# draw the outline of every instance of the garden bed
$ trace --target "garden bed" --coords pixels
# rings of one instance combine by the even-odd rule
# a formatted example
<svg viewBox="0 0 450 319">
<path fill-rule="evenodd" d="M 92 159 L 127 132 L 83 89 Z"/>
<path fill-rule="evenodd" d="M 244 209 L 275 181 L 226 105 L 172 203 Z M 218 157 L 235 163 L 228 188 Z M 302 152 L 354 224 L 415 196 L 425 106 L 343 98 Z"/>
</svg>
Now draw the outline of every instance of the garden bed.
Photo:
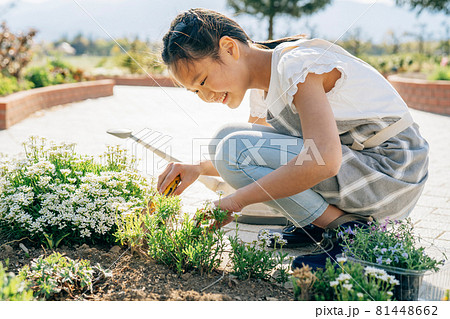
<svg viewBox="0 0 450 319">
<path fill-rule="evenodd" d="M 140 257 L 135 255 L 131 255 L 130 250 L 117 246 L 89 246 L 85 244 L 71 248 L 63 246 L 54 250 L 73 259 L 85 259 L 90 260 L 92 265 L 99 263 L 103 268 L 112 270 L 112 276 L 94 286 L 93 293 L 79 294 L 72 297 L 66 294 L 59 300 L 153 300 L 157 301 L 172 300 L 218 300 L 251 301 L 264 300 L 273 301 L 278 300 L 282 301 L 293 300 L 293 291 L 269 282 L 252 278 L 244 281 L 233 278 L 228 272 L 223 273 L 223 269 L 202 276 L 198 273 L 192 272 L 185 273 L 179 276 L 173 271 L 162 265 L 156 263 L 150 259 Z M 4 240 L 0 240 L 0 261 L 9 260 L 9 270 L 17 274 L 20 268 L 27 264 L 29 265 L 32 259 L 42 255 L 50 255 L 51 251 L 41 248 L 32 247 L 29 241 L 22 241 L 29 250 L 29 257 L 19 246 L 19 242 L 8 243 Z M 224 275 L 223 279 L 208 288 L 204 289 Z"/>
<path fill-rule="evenodd" d="M 406 77 L 399 75 L 392 75 L 387 78 L 404 100 L 408 106 L 414 109 L 441 114 L 446 115 L 450 115 L 450 81 L 432 81 L 416 78 Z"/>
<path fill-rule="evenodd" d="M 174 87 L 176 86 L 172 79 L 168 76 L 156 75 L 151 75 L 151 77 L 146 75 L 124 75 L 106 76 L 100 75 L 95 77 L 98 80 L 107 79 L 114 80 L 116 85 L 138 86 L 165 87 Z"/>
<path fill-rule="evenodd" d="M 62 84 L 39 88 L 23 91 L 11 94 L 5 97 L 0 97 L 0 129 L 6 129 L 24 119 L 34 112 L 57 105 L 65 104 L 80 101 L 87 99 L 109 96 L 113 95 L 113 88 L 115 84 L 113 80 L 98 80 L 83 82 L 66 84 Z"/>
</svg>

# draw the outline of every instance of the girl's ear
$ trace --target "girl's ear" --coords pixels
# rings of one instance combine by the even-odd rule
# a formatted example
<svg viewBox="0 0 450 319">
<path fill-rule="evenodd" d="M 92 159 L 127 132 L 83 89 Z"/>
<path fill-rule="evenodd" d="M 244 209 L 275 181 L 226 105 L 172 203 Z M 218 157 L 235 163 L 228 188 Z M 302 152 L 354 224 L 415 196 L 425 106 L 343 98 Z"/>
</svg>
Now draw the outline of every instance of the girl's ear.
<svg viewBox="0 0 450 319">
<path fill-rule="evenodd" d="M 228 36 L 223 36 L 219 41 L 219 45 L 220 49 L 222 52 L 222 54 L 231 56 L 233 59 L 238 60 L 240 55 L 240 52 L 238 44 L 236 40 Z"/>
</svg>

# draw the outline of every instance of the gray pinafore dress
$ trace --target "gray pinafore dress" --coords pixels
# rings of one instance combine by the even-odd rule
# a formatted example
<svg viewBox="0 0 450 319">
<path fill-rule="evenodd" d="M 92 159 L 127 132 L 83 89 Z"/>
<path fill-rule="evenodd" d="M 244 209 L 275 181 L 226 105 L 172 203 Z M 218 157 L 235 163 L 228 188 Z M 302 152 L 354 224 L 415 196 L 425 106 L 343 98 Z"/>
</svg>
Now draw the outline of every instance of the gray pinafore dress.
<svg viewBox="0 0 450 319">
<path fill-rule="evenodd" d="M 350 72 L 345 71 L 349 63 L 366 64 L 341 48 L 323 40 L 313 39 L 281 44 L 273 51 L 271 84 L 265 101 L 268 105 L 267 120 L 276 130 L 283 134 L 302 137 L 301 121 L 292 104 L 293 96 L 296 91 L 296 84 L 306 78 L 307 72 L 320 73 L 329 72 L 335 67 L 343 74 L 330 95 L 342 93 L 335 104 L 333 98 L 328 98 L 334 113 L 342 147 L 342 160 L 341 167 L 337 175 L 321 182 L 311 188 L 320 195 L 329 203 L 348 213 L 370 216 L 382 221 L 388 216 L 392 219 L 400 219 L 406 217 L 413 209 L 421 193 L 428 176 L 428 144 L 420 134 L 418 125 L 414 122 L 377 145 L 369 147 L 360 146 L 367 140 L 402 118 L 401 113 L 410 116 L 405 103 L 389 84 L 382 83 L 384 79 L 376 78 L 373 82 L 373 91 L 371 79 L 367 81 L 366 90 L 362 92 L 364 85 L 356 82 L 352 84 Z M 313 50 L 318 58 L 312 63 L 303 63 L 299 69 L 283 80 L 286 71 L 283 66 L 289 69 L 300 59 L 311 60 L 308 56 L 308 50 Z M 298 48 L 291 59 L 295 62 L 290 64 L 285 61 L 280 61 L 286 49 L 294 44 Z M 372 76 L 370 72 L 377 72 L 368 65 L 364 65 L 363 80 Z M 360 103 L 355 112 L 350 108 L 344 109 L 345 104 Z M 360 90 L 354 94 L 345 95 L 346 90 Z M 367 108 L 367 117 L 362 119 Z M 307 51 L 305 56 L 299 50 Z M 392 88 L 392 92 L 382 92 Z M 329 60 L 340 60 L 335 63 Z M 377 106 L 380 110 L 377 114 Z"/>
</svg>

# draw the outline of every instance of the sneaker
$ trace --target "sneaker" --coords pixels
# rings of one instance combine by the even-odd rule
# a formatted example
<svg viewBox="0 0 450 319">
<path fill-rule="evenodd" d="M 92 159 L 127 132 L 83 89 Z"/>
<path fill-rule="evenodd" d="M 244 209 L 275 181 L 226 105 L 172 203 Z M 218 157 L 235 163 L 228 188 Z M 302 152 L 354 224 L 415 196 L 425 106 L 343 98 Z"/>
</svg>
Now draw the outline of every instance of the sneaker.
<svg viewBox="0 0 450 319">
<path fill-rule="evenodd" d="M 291 268 L 293 270 L 297 268 L 302 268 L 304 264 L 310 266 L 314 271 L 318 268 L 325 268 L 326 260 L 327 258 L 331 258 L 334 262 L 337 255 L 343 253 L 342 238 L 338 236 L 338 231 L 335 227 L 335 229 L 326 229 L 323 234 L 323 239 L 318 243 L 316 248 L 310 253 L 306 255 L 301 255 L 294 259 L 292 263 Z M 360 228 L 363 227 L 365 228 L 369 226 L 366 221 L 352 221 L 340 225 L 341 229 L 345 231 L 346 229 L 358 227 Z"/>
<path fill-rule="evenodd" d="M 281 229 L 265 229 L 261 230 L 258 234 L 258 240 L 266 239 L 267 246 L 273 248 L 275 244 L 274 236 L 286 241 L 286 244 L 283 245 L 284 248 L 295 248 L 300 247 L 321 241 L 324 229 L 318 227 L 311 224 L 300 228 L 297 227 L 292 224 L 290 224 Z M 267 236 L 269 238 L 267 241 Z"/>
</svg>

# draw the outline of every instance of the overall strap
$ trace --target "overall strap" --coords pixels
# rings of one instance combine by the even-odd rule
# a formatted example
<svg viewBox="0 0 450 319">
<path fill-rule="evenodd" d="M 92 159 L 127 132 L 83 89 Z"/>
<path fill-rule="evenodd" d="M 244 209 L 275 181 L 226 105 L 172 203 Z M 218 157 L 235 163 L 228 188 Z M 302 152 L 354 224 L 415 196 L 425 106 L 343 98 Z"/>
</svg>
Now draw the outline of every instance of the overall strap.
<svg viewBox="0 0 450 319">
<path fill-rule="evenodd" d="M 407 128 L 414 123 L 413 119 L 410 113 L 408 112 L 403 115 L 401 119 L 381 130 L 371 137 L 362 143 L 355 140 L 350 148 L 354 150 L 358 150 L 359 151 L 365 148 L 371 148 L 379 145 L 403 131 Z"/>
</svg>

